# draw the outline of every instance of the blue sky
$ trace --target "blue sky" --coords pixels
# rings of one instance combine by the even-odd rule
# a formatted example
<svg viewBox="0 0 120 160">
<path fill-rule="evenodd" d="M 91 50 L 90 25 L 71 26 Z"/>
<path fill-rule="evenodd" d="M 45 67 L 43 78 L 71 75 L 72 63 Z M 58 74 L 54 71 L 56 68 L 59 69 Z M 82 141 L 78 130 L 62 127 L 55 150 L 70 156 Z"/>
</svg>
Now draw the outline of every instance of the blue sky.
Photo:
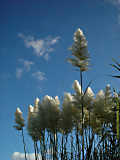
<svg viewBox="0 0 120 160">
<path fill-rule="evenodd" d="M 11 155 L 15 152 L 23 153 L 23 148 L 19 134 L 12 127 L 14 124 L 14 113 L 18 105 L 24 113 L 24 117 L 26 118 L 29 104 L 33 104 L 36 97 L 42 98 L 43 96 L 47 94 L 51 96 L 59 96 L 61 100 L 65 91 L 69 92 L 73 92 L 72 87 L 73 82 L 75 79 L 79 80 L 79 72 L 75 71 L 75 68 L 65 61 L 72 53 L 67 49 L 73 44 L 73 35 L 77 28 L 82 28 L 88 42 L 88 47 L 91 58 L 90 64 L 91 62 L 90 70 L 84 74 L 84 85 L 85 87 L 90 80 L 93 80 L 91 87 L 96 94 L 100 89 L 104 89 L 108 83 L 115 88 L 120 89 L 119 84 L 120 84 L 119 80 L 106 76 L 109 74 L 114 74 L 113 70 L 109 65 L 112 61 L 113 57 L 119 61 L 120 61 L 120 16 L 120 0 L 75 0 L 77 1 L 69 0 L 19 0 L 5 0 L 7 1 L 0 0 L 0 105 L 1 109 L 0 116 L 0 124 L 1 128 L 0 135 L 0 155 L 2 160 L 17 160 Z M 29 143 L 29 149 L 32 153 L 31 145 Z M 26 138 L 28 142 L 32 143 L 27 136 Z M 19 160 L 23 160 L 22 156 L 19 156 Z"/>
</svg>

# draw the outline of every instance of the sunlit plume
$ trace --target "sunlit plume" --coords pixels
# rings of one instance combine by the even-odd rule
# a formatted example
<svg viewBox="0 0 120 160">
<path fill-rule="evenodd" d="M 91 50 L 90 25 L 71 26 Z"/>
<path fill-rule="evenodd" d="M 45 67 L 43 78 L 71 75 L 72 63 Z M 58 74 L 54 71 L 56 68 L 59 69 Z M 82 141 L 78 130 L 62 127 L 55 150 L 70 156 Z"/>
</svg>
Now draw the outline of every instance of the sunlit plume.
<svg viewBox="0 0 120 160">
<path fill-rule="evenodd" d="M 103 90 L 100 90 L 96 95 L 96 100 L 99 100 L 104 98 L 105 96 L 105 94 Z"/>
<path fill-rule="evenodd" d="M 15 126 L 14 127 L 19 130 L 23 128 L 21 127 L 24 127 L 25 123 L 24 125 L 24 119 L 22 115 L 22 112 L 19 107 L 16 109 L 15 116 L 15 121 L 17 125 Z"/>
<path fill-rule="evenodd" d="M 88 70 L 89 61 L 88 63 L 89 57 L 89 53 L 87 47 L 87 42 L 82 30 L 79 28 L 74 34 L 74 41 L 73 45 L 69 48 L 72 52 L 72 56 L 73 54 L 74 58 L 69 58 L 68 60 L 72 65 L 77 67 L 80 68 L 80 69 L 82 72 Z"/>
<path fill-rule="evenodd" d="M 81 91 L 81 87 L 78 81 L 76 79 L 73 84 L 73 88 L 76 92 L 78 95 L 84 94 L 83 93 L 83 91 Z"/>
</svg>

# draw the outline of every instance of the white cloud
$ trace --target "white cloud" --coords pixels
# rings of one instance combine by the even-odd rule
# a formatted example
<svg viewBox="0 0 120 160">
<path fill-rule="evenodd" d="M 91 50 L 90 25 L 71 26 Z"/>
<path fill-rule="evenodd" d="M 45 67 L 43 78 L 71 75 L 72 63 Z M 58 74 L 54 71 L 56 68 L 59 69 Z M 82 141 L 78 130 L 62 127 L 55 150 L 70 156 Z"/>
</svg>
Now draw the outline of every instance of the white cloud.
<svg viewBox="0 0 120 160">
<path fill-rule="evenodd" d="M 23 63 L 25 71 L 28 71 L 26 72 L 30 71 L 30 70 L 32 66 L 33 64 L 34 66 L 34 62 L 22 59 L 17 60 L 22 63 Z"/>
<path fill-rule="evenodd" d="M 23 73 L 30 72 L 30 73 L 30 76 L 39 81 L 46 80 L 45 73 L 43 72 L 37 71 L 31 72 L 29 71 L 31 71 L 31 67 L 36 64 L 34 62 L 22 59 L 18 59 L 18 63 L 19 61 L 22 65 L 21 68 L 17 68 L 16 71 L 16 78 L 19 79 L 23 76 Z M 47 58 L 48 55 L 46 53 L 45 57 L 46 55 L 45 59 L 47 60 L 48 56 Z"/>
<path fill-rule="evenodd" d="M 18 152 L 14 152 L 12 155 L 11 160 L 25 160 L 25 154 L 23 153 Z M 29 153 L 31 154 L 27 154 L 27 158 L 30 160 L 35 160 L 35 156 L 34 153 Z M 39 155 L 40 159 L 41 160 L 41 157 Z"/>
<path fill-rule="evenodd" d="M 60 38 L 59 36 L 58 36 L 54 38 L 50 38 L 49 37 L 48 42 L 50 42 L 50 45 L 54 45 L 54 44 L 58 43 L 58 42 Z"/>
<path fill-rule="evenodd" d="M 39 81 L 46 80 L 45 73 L 38 71 L 33 73 L 32 72 L 32 76 L 38 80 Z"/>
<path fill-rule="evenodd" d="M 18 61 L 22 63 L 23 65 L 21 68 L 17 68 L 16 71 L 16 78 L 19 79 L 22 77 L 23 73 L 23 72 L 27 72 L 30 71 L 30 70 L 32 66 L 33 64 L 34 66 L 34 62 L 22 59 L 18 59 Z"/>
<path fill-rule="evenodd" d="M 17 68 L 16 71 L 16 78 L 19 79 L 22 77 L 23 69 L 19 68 Z"/>
<path fill-rule="evenodd" d="M 58 36 L 54 38 L 50 36 L 48 38 L 42 39 L 35 39 L 35 37 L 31 36 L 25 36 L 25 35 L 21 33 L 17 35 L 24 40 L 24 43 L 27 48 L 32 48 L 34 51 L 37 57 L 38 55 L 38 57 L 42 56 L 47 60 L 49 59 L 44 57 L 46 57 L 46 54 L 48 54 L 54 51 L 54 49 L 53 45 L 57 44 L 59 41 L 60 37 Z"/>
</svg>

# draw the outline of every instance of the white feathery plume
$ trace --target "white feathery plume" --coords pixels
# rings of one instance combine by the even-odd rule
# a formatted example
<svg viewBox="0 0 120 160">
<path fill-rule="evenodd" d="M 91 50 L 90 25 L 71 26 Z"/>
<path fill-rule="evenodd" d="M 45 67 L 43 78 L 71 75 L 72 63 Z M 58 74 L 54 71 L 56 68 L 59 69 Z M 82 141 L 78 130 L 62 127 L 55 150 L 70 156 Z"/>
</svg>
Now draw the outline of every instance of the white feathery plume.
<svg viewBox="0 0 120 160">
<path fill-rule="evenodd" d="M 91 88 L 92 87 L 88 87 L 85 95 L 87 95 L 87 96 L 92 98 L 92 96 L 93 98 L 95 94 L 94 93 Z"/>
<path fill-rule="evenodd" d="M 34 106 L 34 112 L 38 112 L 38 110 L 40 99 L 38 97 L 35 99 Z"/>
<path fill-rule="evenodd" d="M 22 113 L 22 112 L 18 106 L 15 113 L 17 115 L 21 115 Z"/>
<path fill-rule="evenodd" d="M 64 100 L 70 102 L 74 101 L 73 100 L 73 98 L 71 94 L 66 92 L 64 94 Z"/>
<path fill-rule="evenodd" d="M 31 105 L 29 105 L 29 111 L 31 114 L 34 110 L 33 106 Z"/>
<path fill-rule="evenodd" d="M 73 84 L 73 88 L 76 92 L 78 95 L 84 94 L 83 93 L 83 91 L 81 91 L 81 86 L 78 81 L 79 80 L 75 80 Z"/>
<path fill-rule="evenodd" d="M 24 125 L 24 119 L 22 115 L 22 112 L 19 107 L 16 109 L 15 116 L 15 122 L 21 127 L 25 126 Z"/>
<path fill-rule="evenodd" d="M 32 118 L 31 117 L 33 116 L 34 111 L 34 107 L 31 105 L 29 105 L 28 118 L 28 120 Z"/>
<path fill-rule="evenodd" d="M 60 101 L 58 96 L 56 96 L 55 99 L 56 105 L 60 105 Z"/>
<path fill-rule="evenodd" d="M 51 98 L 50 96 L 46 95 L 45 95 L 43 99 L 42 103 L 47 104 L 50 102 Z"/>
<path fill-rule="evenodd" d="M 94 100 L 98 100 L 103 99 L 105 98 L 105 94 L 103 90 L 100 90 L 96 95 L 96 99 Z"/>
</svg>

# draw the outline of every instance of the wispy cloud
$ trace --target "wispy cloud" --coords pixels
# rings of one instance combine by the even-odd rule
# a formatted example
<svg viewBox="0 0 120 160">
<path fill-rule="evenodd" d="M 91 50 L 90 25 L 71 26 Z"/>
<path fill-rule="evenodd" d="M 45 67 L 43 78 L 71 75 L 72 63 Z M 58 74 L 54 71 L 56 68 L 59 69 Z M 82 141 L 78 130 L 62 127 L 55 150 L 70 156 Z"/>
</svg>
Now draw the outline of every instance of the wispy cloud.
<svg viewBox="0 0 120 160">
<path fill-rule="evenodd" d="M 16 71 L 16 78 L 19 79 L 22 77 L 23 69 L 21 68 L 17 68 Z"/>
<path fill-rule="evenodd" d="M 28 72 L 28 70 L 29 72 L 31 68 L 34 64 L 34 62 L 27 60 L 21 59 L 17 60 L 22 63 L 24 67 L 24 70 Z"/>
<path fill-rule="evenodd" d="M 31 48 L 33 49 L 35 54 L 36 54 L 36 56 L 40 57 L 40 56 L 44 57 L 45 60 L 48 60 L 49 59 L 49 55 L 48 54 L 54 51 L 54 45 L 58 43 L 60 39 L 60 38 L 59 36 L 55 37 L 54 38 L 50 36 L 46 38 L 42 39 L 36 39 L 35 37 L 31 36 L 25 36 L 24 34 L 20 33 L 17 35 L 24 40 L 24 43 L 27 48 Z"/>
<path fill-rule="evenodd" d="M 110 3 L 115 6 L 118 11 L 117 20 L 118 24 L 120 24 L 120 0 L 103 0 L 106 2 Z"/>
<path fill-rule="evenodd" d="M 110 3 L 114 5 L 120 5 L 120 0 L 105 0 L 105 1 Z"/>
<path fill-rule="evenodd" d="M 16 69 L 16 78 L 19 79 L 21 78 L 24 72 L 27 72 L 31 70 L 32 65 L 34 65 L 34 62 L 27 60 L 22 59 L 18 59 L 18 63 L 19 62 L 23 65 L 21 67 L 17 68 Z"/>
<path fill-rule="evenodd" d="M 33 73 L 32 74 L 32 75 L 35 79 L 39 81 L 46 80 L 45 73 L 38 71 Z"/>
<path fill-rule="evenodd" d="M 14 152 L 12 155 L 11 160 L 25 160 L 25 154 L 23 153 L 18 152 Z M 32 154 L 27 154 L 27 158 L 30 160 L 35 160 L 35 156 L 34 153 L 30 153 Z M 41 160 L 41 156 L 40 159 Z"/>
<path fill-rule="evenodd" d="M 47 62 L 49 59 L 49 54 L 47 52 L 44 57 L 44 58 Z"/>
<path fill-rule="evenodd" d="M 37 80 L 40 81 L 46 80 L 46 77 L 44 72 L 38 71 L 31 71 L 31 67 L 36 64 L 32 61 L 30 61 L 22 59 L 18 59 L 18 61 L 21 65 L 21 67 L 16 69 L 16 78 L 18 79 L 22 78 L 23 74 L 25 74 L 27 72 L 31 73 L 28 75 L 31 77 L 32 77 Z"/>
</svg>

